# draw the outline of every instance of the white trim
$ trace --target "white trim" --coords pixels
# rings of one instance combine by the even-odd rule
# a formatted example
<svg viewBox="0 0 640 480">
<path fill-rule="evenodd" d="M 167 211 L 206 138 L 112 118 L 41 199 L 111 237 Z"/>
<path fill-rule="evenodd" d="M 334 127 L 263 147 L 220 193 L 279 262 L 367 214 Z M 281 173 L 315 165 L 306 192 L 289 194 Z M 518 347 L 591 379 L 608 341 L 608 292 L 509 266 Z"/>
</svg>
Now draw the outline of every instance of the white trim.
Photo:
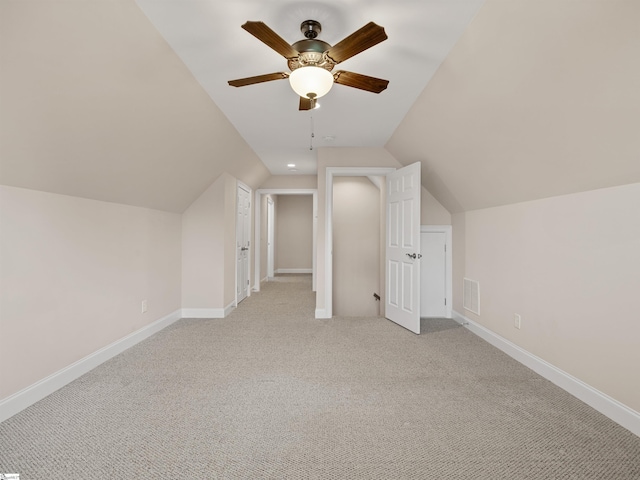
<svg viewBox="0 0 640 480">
<path fill-rule="evenodd" d="M 10 396 L 0 401 L 0 423 L 30 406 L 68 384 L 103 363 L 172 324 L 181 318 L 181 309 L 176 311 L 102 348 Z"/>
<path fill-rule="evenodd" d="M 312 291 L 316 291 L 316 259 L 317 255 L 316 251 L 317 223 L 317 189 L 259 189 L 255 191 L 255 204 L 254 213 L 255 217 L 254 246 L 254 282 L 253 291 L 260 292 L 260 280 L 261 230 L 261 196 L 270 194 L 273 195 L 312 195 L 313 208 L 312 245 Z"/>
<path fill-rule="evenodd" d="M 313 272 L 313 271 L 314 270 L 306 268 L 308 269 L 277 269 L 276 272 L 278 274 L 309 274 Z"/>
<path fill-rule="evenodd" d="M 640 436 L 640 413 L 634 410 L 578 379 L 502 337 L 453 310 L 453 319 L 460 323 L 475 334 L 548 380 L 574 396 L 636 435 Z"/>
<path fill-rule="evenodd" d="M 333 252 L 333 236 L 332 232 L 333 216 L 333 176 L 385 176 L 390 173 L 395 171 L 396 167 L 326 167 L 326 173 L 325 196 L 325 254 L 324 258 L 325 264 L 325 307 L 322 311 L 325 316 L 318 317 L 318 310 L 316 310 L 316 318 L 332 318 L 333 288 L 333 264 L 332 260 Z"/>
<path fill-rule="evenodd" d="M 327 313 L 326 309 L 316 309 L 315 312 L 315 318 L 318 319 L 327 319 L 331 318 L 331 315 Z"/>
<path fill-rule="evenodd" d="M 207 318 L 226 318 L 236 306 L 235 301 L 223 308 L 182 308 L 182 318 L 196 318 L 200 319 Z"/>
<path fill-rule="evenodd" d="M 267 196 L 266 215 L 267 228 L 266 229 L 266 241 L 267 263 L 266 276 L 267 280 L 274 276 L 275 254 L 275 222 L 276 220 L 274 200 L 272 196 Z M 260 216 L 262 219 L 262 212 Z"/>
<path fill-rule="evenodd" d="M 445 313 L 447 318 L 452 318 L 453 293 L 452 280 L 452 225 L 421 225 L 421 233 L 425 232 L 430 233 L 445 233 L 446 253 L 445 257 L 446 261 L 446 309 Z"/>
</svg>

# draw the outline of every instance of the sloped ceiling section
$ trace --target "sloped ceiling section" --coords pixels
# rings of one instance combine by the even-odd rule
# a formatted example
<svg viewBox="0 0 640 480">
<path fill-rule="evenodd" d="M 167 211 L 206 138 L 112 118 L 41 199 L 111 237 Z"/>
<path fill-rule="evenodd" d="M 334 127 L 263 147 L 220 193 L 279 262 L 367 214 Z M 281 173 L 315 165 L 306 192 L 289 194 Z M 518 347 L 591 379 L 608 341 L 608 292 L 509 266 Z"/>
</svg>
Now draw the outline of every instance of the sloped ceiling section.
<svg viewBox="0 0 640 480">
<path fill-rule="evenodd" d="M 452 213 L 625 184 L 640 181 L 640 2 L 633 0 L 553 1 L 543 0 L 488 0 L 385 146 L 402 164 L 422 161 L 423 184 Z"/>
<path fill-rule="evenodd" d="M 51 192 L 182 213 L 220 174 L 226 171 L 251 184 L 259 184 L 270 175 L 267 169 L 132 0 L 87 1 L 20 1 L 0 0 L 0 61 L 1 69 L 0 102 L 0 183 Z"/>
</svg>

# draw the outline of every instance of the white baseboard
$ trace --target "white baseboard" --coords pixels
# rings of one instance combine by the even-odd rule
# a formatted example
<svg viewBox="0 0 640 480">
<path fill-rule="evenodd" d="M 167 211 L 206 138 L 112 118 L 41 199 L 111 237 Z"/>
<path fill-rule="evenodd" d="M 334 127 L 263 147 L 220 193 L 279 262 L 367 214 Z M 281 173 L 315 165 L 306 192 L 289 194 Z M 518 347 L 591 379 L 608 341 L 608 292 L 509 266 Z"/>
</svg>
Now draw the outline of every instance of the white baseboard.
<svg viewBox="0 0 640 480">
<path fill-rule="evenodd" d="M 632 409 L 540 358 L 455 311 L 453 311 L 453 319 L 486 341 L 545 378 L 574 396 L 636 435 L 640 436 L 640 413 Z"/>
<path fill-rule="evenodd" d="M 0 423 L 49 395 L 103 363 L 172 324 L 181 318 L 181 309 L 176 311 L 142 328 L 111 344 L 106 346 L 18 392 L 0 401 Z"/>
<path fill-rule="evenodd" d="M 235 307 L 235 302 L 223 308 L 184 308 L 181 310 L 182 314 L 182 318 L 226 318 L 231 312 Z"/>
<path fill-rule="evenodd" d="M 307 269 L 278 269 L 276 270 L 276 274 L 309 274 L 313 273 L 311 268 Z"/>
<path fill-rule="evenodd" d="M 330 318 L 332 317 L 328 315 L 326 310 L 324 309 L 316 309 L 315 312 L 315 318 L 318 319 L 325 319 Z"/>
</svg>

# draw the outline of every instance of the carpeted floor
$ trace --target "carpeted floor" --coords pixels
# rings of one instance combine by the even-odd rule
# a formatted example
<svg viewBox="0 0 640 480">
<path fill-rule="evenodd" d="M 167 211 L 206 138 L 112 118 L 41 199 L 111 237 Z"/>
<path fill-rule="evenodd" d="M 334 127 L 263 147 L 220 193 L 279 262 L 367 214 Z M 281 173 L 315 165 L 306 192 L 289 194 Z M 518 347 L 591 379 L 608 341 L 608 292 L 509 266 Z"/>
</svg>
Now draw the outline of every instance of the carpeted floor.
<svg viewBox="0 0 640 480">
<path fill-rule="evenodd" d="M 216 479 L 308 478 L 459 479 L 640 479 L 640 439 L 449 320 L 423 320 L 423 335 L 417 336 L 382 318 L 353 318 L 313 319 L 315 304 L 308 276 L 285 276 L 264 285 L 262 291 L 249 297 L 227 319 L 205 320 L 184 319 L 116 357 L 0 425 L 0 473 L 21 473 L 20 479 Z"/>
</svg>

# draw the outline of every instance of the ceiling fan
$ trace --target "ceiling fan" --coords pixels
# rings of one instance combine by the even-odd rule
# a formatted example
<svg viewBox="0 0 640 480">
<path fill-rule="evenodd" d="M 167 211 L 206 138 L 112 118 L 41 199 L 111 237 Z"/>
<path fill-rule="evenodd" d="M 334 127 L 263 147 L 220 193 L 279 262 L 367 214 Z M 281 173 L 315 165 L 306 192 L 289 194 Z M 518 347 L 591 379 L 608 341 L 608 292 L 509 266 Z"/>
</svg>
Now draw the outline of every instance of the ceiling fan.
<svg viewBox="0 0 640 480">
<path fill-rule="evenodd" d="M 389 81 L 352 72 L 340 70 L 332 73 L 333 68 L 338 64 L 372 47 L 388 38 L 383 28 L 371 22 L 364 26 L 333 46 L 317 38 L 321 31 L 321 24 L 313 20 L 305 20 L 299 28 L 306 38 L 290 45 L 263 22 L 248 21 L 241 27 L 281 55 L 286 58 L 290 72 L 278 72 L 228 81 L 229 85 L 236 87 L 289 78 L 292 88 L 300 97 L 299 110 L 309 110 L 316 107 L 316 100 L 326 94 L 335 83 L 375 93 L 379 93 L 386 89 Z"/>
</svg>

